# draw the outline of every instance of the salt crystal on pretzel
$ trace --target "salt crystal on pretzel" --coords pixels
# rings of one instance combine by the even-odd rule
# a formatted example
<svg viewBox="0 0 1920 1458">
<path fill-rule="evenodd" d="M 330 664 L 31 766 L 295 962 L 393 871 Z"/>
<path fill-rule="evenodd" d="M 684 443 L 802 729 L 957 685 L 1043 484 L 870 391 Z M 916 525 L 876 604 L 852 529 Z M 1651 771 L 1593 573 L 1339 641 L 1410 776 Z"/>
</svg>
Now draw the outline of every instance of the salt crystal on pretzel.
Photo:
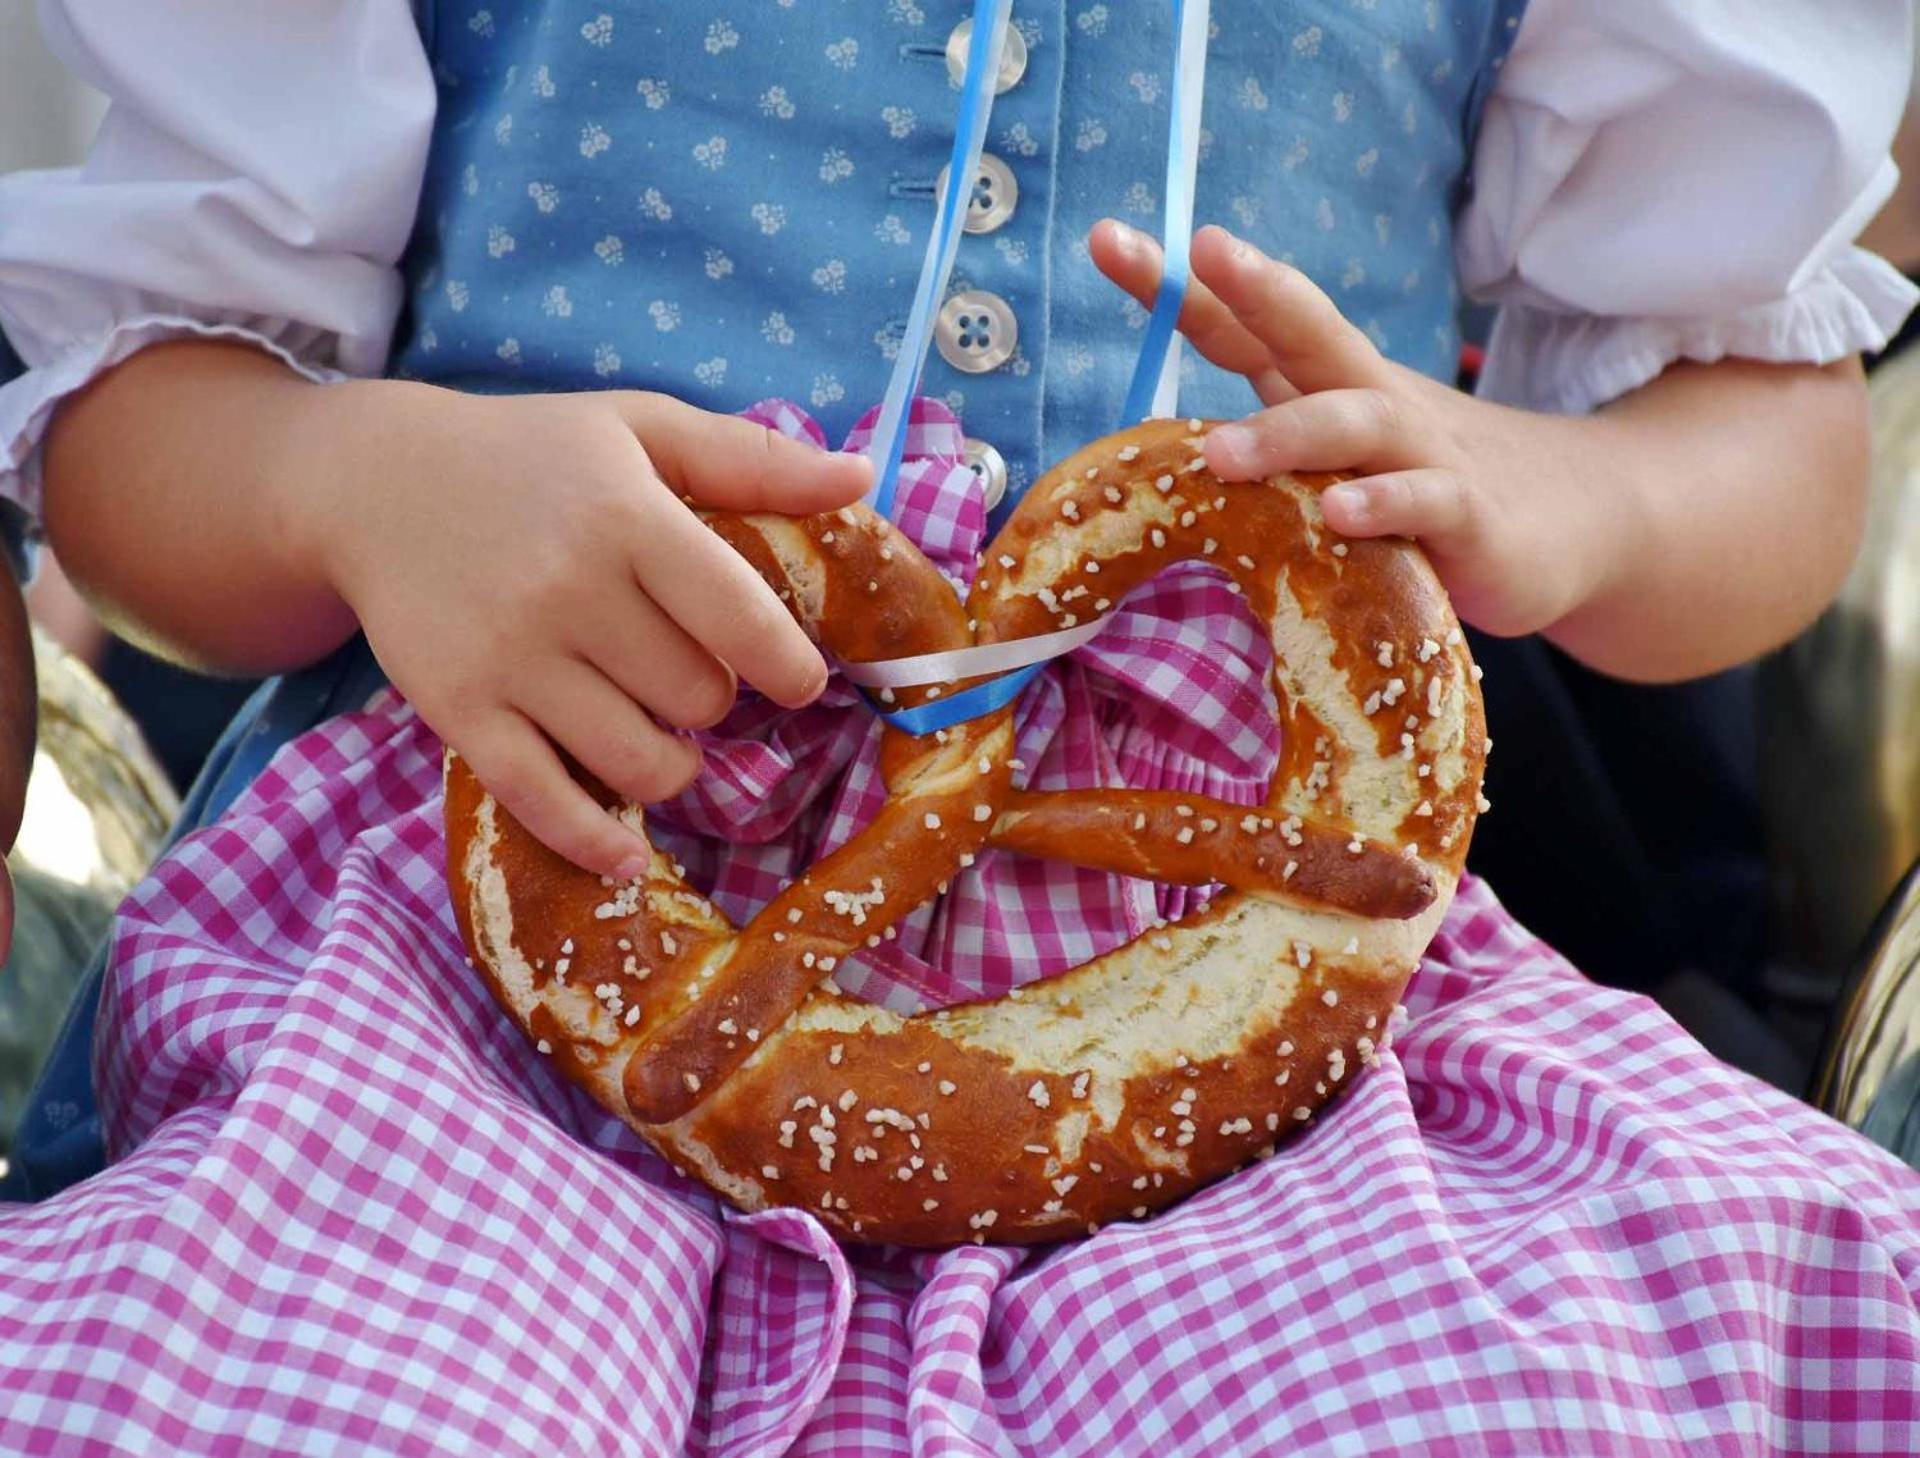
<svg viewBox="0 0 1920 1458">
<path fill-rule="evenodd" d="M 1224 484 L 1194 455 L 1189 422 L 1150 422 L 1093 444 L 1040 478 L 984 555 L 1001 566 L 962 606 L 930 563 L 863 509 L 816 518 L 709 516 L 832 654 L 872 663 L 1057 631 L 1063 597 L 1094 569 L 1109 602 L 1178 561 L 1205 561 L 1226 572 L 1272 641 L 1282 749 L 1266 804 L 1254 808 L 1166 791 L 1014 792 L 1007 709 L 919 738 L 888 728 L 881 757 L 890 798 L 871 824 L 736 930 L 660 856 L 605 919 L 606 886 L 535 843 L 450 754 L 446 810 L 454 906 L 474 960 L 507 1011 L 564 1072 L 673 1160 L 742 1208 L 803 1207 L 844 1238 L 925 1246 L 1051 1240 L 1153 1212 L 1275 1147 L 1377 1059 L 1383 1027 L 1452 896 L 1478 808 L 1486 739 L 1477 679 L 1444 593 L 1418 548 L 1400 541 L 1335 542 L 1317 507 L 1328 476 Z M 1164 880 L 1224 884 L 1207 908 L 1049 980 L 1045 997 L 1008 996 L 908 1018 L 843 996 L 830 981 L 831 966 L 892 931 L 987 844 Z M 1415 729 L 1369 711 L 1393 685 L 1428 710 Z M 673 949 L 636 977 L 620 947 L 668 939 Z M 544 964 L 570 938 L 570 981 Z M 927 687 L 897 690 L 908 707 L 931 697 Z M 637 808 L 609 806 L 639 829 Z"/>
</svg>

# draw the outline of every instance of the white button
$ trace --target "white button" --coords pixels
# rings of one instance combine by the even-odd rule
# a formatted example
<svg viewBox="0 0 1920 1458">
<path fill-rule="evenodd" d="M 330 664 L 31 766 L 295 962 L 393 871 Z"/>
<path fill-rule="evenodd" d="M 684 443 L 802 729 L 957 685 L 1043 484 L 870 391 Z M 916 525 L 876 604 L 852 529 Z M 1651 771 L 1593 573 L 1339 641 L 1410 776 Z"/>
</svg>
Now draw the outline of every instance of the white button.
<svg viewBox="0 0 1920 1458">
<path fill-rule="evenodd" d="M 971 290 L 958 293 L 947 300 L 936 320 L 935 341 L 942 358 L 954 368 L 970 375 L 990 372 L 1011 358 L 1017 346 L 1017 321 L 1006 299 L 988 291 Z"/>
<path fill-rule="evenodd" d="M 1024 75 L 1028 58 L 1026 42 L 1018 27 L 1009 23 L 995 87 L 996 94 L 1004 93 L 1017 84 Z M 946 61 L 951 83 L 957 88 L 964 83 L 973 26 L 972 18 L 961 20 L 950 34 L 946 47 Z"/>
<path fill-rule="evenodd" d="M 985 510 L 992 511 L 1004 497 L 1008 482 L 1008 470 L 1004 458 L 996 448 L 985 441 L 969 437 L 964 440 L 963 461 L 981 482 Z"/>
<path fill-rule="evenodd" d="M 1019 188 L 1012 170 L 1001 158 L 983 153 L 963 223 L 964 231 L 970 234 L 987 234 L 998 230 L 1011 218 L 1017 205 Z M 944 196 L 950 172 L 949 164 L 941 169 L 936 184 L 936 197 Z"/>
</svg>

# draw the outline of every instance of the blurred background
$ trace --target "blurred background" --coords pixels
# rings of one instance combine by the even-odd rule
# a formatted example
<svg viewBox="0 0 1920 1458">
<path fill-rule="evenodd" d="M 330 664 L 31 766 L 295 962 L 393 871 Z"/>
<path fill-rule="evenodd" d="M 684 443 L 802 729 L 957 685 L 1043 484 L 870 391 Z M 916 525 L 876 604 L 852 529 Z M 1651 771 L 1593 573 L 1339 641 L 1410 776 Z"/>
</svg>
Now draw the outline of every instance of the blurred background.
<svg viewBox="0 0 1920 1458">
<path fill-rule="evenodd" d="M 1872 365 L 1876 466 L 1871 523 L 1863 556 L 1838 604 L 1802 639 L 1760 665 L 1696 685 L 1640 690 L 1598 679 L 1540 645 L 1475 644 L 1488 670 L 1489 712 L 1504 753 L 1493 757 L 1489 793 L 1500 808 L 1476 837 L 1475 864 L 1523 919 L 1596 978 L 1649 992 L 1719 1055 L 1859 1123 L 1874 1092 L 1896 1063 L 1920 1070 L 1920 898 L 1908 873 L 1920 856 L 1920 351 L 1904 352 L 1905 337 Z M 145 737 L 165 777 L 181 790 L 251 685 L 198 679 L 155 662 L 104 634 L 45 553 L 28 597 L 36 623 L 76 661 L 92 669 Z M 29 0 L 0 0 L 0 170 L 71 164 L 85 151 L 102 106 L 44 53 Z M 101 815 L 70 806 L 29 810 L 35 857 L 99 869 Z M 1903 186 L 1865 241 L 1910 274 L 1920 271 L 1920 187 Z M 1896 150 L 1907 177 L 1920 180 L 1920 127 L 1911 113 Z M 1554 835 L 1571 817 L 1604 833 Z M 149 782 L 134 799 L 163 800 Z M 1566 842 L 1580 859 L 1551 859 Z"/>
</svg>

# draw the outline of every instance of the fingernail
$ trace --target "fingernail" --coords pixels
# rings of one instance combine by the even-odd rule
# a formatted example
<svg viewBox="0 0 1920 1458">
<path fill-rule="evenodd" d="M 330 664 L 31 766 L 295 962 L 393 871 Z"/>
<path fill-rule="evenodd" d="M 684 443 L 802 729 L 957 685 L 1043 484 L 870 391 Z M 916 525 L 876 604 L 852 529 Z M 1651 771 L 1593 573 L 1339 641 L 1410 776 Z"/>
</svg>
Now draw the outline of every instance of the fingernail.
<svg viewBox="0 0 1920 1458">
<path fill-rule="evenodd" d="M 1323 492 L 1322 503 L 1323 513 L 1330 509 L 1344 516 L 1350 526 L 1364 526 L 1368 515 L 1368 497 L 1363 489 L 1349 485 L 1336 485 Z"/>
<path fill-rule="evenodd" d="M 1132 251 L 1139 245 L 1142 236 L 1136 229 L 1119 220 L 1112 220 L 1111 224 L 1113 241 L 1116 247 L 1124 251 Z"/>
<path fill-rule="evenodd" d="M 637 880 L 644 875 L 650 862 L 650 854 L 642 852 L 630 856 L 620 862 L 614 870 L 614 879 L 621 882 Z"/>
<path fill-rule="evenodd" d="M 1210 458 L 1224 454 L 1228 456 L 1244 456 L 1256 447 L 1257 441 L 1254 432 L 1243 425 L 1229 424 L 1216 427 L 1207 434 L 1206 449 Z"/>
</svg>

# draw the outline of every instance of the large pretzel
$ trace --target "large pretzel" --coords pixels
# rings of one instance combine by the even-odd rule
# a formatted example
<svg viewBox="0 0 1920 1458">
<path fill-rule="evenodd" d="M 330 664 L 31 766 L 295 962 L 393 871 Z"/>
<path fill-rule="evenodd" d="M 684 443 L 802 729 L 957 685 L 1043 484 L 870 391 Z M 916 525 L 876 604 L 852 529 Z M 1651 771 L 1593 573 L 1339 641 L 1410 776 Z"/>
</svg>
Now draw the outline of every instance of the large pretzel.
<svg viewBox="0 0 1920 1458">
<path fill-rule="evenodd" d="M 1444 593 L 1418 549 L 1402 541 L 1340 541 L 1322 524 L 1317 493 L 1332 477 L 1223 484 L 1205 467 L 1200 422 L 1157 421 L 1094 443 L 1039 480 L 986 554 L 966 607 L 912 545 L 861 507 L 806 519 L 715 514 L 709 521 L 783 594 L 800 622 L 843 662 L 869 662 L 1047 633 L 1105 611 L 1169 564 L 1197 560 L 1221 567 L 1270 634 L 1283 747 L 1266 804 L 1253 807 L 1171 792 L 1012 790 L 1008 711 L 917 738 L 889 728 L 881 756 L 890 798 L 871 824 L 737 931 L 660 855 L 641 881 L 617 886 L 573 868 L 535 842 L 450 754 L 446 808 L 454 904 L 475 964 L 539 1050 L 671 1159 L 741 1207 L 802 1206 L 846 1238 L 917 1245 L 1051 1240 L 1149 1213 L 1275 1147 L 1378 1057 L 1404 985 L 1450 900 L 1478 808 L 1486 739 L 1476 675 Z M 830 979 L 839 962 L 879 939 L 988 845 L 1169 881 L 1225 884 L 1206 909 L 1054 978 L 996 999 L 908 1017 L 843 996 Z M 641 811 L 605 798 L 611 810 L 641 828 Z M 943 689 L 899 690 L 910 706 Z"/>
</svg>

